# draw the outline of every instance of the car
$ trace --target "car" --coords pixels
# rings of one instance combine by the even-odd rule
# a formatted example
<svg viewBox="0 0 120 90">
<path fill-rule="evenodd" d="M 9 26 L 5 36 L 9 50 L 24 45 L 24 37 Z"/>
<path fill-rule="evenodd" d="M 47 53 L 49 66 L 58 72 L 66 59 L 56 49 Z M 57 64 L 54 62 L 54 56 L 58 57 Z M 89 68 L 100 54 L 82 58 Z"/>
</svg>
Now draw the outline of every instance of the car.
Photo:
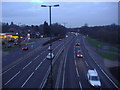
<svg viewBox="0 0 120 90">
<path fill-rule="evenodd" d="M 76 43 L 76 47 L 79 48 L 80 47 L 80 43 Z"/>
<path fill-rule="evenodd" d="M 19 44 L 16 42 L 12 44 L 17 45 Z"/>
<path fill-rule="evenodd" d="M 75 55 L 78 57 L 79 57 L 83 58 L 83 54 L 80 52 Z"/>
<path fill-rule="evenodd" d="M 87 77 L 90 84 L 94 87 L 101 87 L 101 83 L 97 72 L 96 69 L 89 69 L 87 73 Z"/>
<path fill-rule="evenodd" d="M 59 41 L 62 41 L 62 39 L 59 39 Z"/>
<path fill-rule="evenodd" d="M 12 46 L 13 45 L 9 44 L 8 43 L 7 48 L 11 48 Z"/>
<path fill-rule="evenodd" d="M 23 50 L 28 50 L 28 47 L 26 46 L 21 48 Z"/>
<path fill-rule="evenodd" d="M 52 53 L 48 53 L 47 57 L 45 58 L 49 59 L 53 59 L 54 58 L 54 54 Z"/>
<path fill-rule="evenodd" d="M 48 49 L 50 51 L 52 51 L 52 47 L 49 46 Z"/>
</svg>

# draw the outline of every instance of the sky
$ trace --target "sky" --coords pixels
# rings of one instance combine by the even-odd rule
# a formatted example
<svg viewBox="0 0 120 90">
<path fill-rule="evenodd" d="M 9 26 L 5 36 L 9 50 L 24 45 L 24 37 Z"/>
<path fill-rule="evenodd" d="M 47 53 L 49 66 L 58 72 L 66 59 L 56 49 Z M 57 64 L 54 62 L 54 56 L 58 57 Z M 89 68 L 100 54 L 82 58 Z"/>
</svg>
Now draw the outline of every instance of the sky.
<svg viewBox="0 0 120 90">
<path fill-rule="evenodd" d="M 39 25 L 44 23 L 44 21 L 47 21 L 49 25 L 49 8 L 47 7 L 41 7 L 41 5 L 53 5 L 58 4 L 61 6 L 57 7 L 52 7 L 52 23 L 58 23 L 66 26 L 71 28 L 80 27 L 87 23 L 89 27 L 90 26 L 99 26 L 114 24 L 112 23 L 118 24 L 118 3 L 116 2 L 2 2 L 2 22 L 6 22 L 10 23 L 12 20 L 15 24 L 22 25 L 24 24 L 29 25 Z"/>
</svg>

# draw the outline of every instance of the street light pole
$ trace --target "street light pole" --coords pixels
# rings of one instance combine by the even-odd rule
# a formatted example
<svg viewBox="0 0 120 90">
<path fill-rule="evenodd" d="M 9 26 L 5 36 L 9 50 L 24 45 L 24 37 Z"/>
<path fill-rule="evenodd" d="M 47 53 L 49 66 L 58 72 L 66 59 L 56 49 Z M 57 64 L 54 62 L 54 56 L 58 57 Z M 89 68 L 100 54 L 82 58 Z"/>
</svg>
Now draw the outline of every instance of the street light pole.
<svg viewBox="0 0 120 90">
<path fill-rule="evenodd" d="M 52 43 L 50 43 L 50 51 L 51 55 L 50 53 L 51 61 L 51 78 L 50 76 L 51 80 L 51 90 L 53 87 L 53 73 L 52 68 L 53 70 L 52 59 Z M 49 10 L 50 22 L 50 42 L 52 40 L 52 36 L 51 27 L 51 6 L 49 6 Z"/>
<path fill-rule="evenodd" d="M 49 21 L 50 25 L 50 42 L 52 40 L 52 36 L 51 27 L 51 7 L 58 7 L 60 5 L 41 5 L 41 7 L 49 7 L 49 13 L 50 23 Z M 53 67 L 52 62 L 52 43 L 50 43 L 50 53 L 51 65 L 51 77 L 50 75 L 51 81 L 51 90 L 53 87 L 53 76 L 52 71 L 53 73 L 52 69 L 53 69 L 52 65 Z"/>
</svg>

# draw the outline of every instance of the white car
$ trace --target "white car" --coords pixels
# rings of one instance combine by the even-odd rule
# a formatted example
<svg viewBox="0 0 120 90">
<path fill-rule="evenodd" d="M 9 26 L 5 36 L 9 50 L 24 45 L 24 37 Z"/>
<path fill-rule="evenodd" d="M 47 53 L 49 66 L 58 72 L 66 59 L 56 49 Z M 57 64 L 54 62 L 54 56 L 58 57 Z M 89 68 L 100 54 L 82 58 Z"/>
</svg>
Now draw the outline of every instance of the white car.
<svg viewBox="0 0 120 90">
<path fill-rule="evenodd" d="M 51 59 L 52 58 L 53 59 L 54 58 L 54 54 L 52 53 L 48 53 L 47 58 L 47 59 Z"/>
<path fill-rule="evenodd" d="M 95 69 L 89 69 L 87 73 L 88 80 L 90 84 L 94 87 L 101 87 L 101 83 L 97 72 Z"/>
</svg>

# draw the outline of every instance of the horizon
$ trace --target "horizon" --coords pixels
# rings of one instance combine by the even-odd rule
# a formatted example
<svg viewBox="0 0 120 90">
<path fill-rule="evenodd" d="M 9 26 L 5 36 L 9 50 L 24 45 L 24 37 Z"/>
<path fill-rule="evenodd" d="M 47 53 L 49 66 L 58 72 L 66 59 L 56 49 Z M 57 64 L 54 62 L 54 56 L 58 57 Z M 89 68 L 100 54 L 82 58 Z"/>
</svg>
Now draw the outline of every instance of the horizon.
<svg viewBox="0 0 120 90">
<path fill-rule="evenodd" d="M 51 2 L 44 2 L 40 3 L 36 2 L 2 2 L 2 15 L 3 13 L 2 21 L 6 23 L 7 22 L 9 23 L 13 21 L 15 24 L 26 25 L 40 25 L 44 23 L 44 21 L 47 21 L 49 25 L 49 15 L 48 8 L 44 8 L 40 6 L 43 4 L 47 5 L 50 4 L 58 4 L 61 6 L 57 7 L 53 7 L 52 10 L 52 24 L 54 23 L 58 23 L 62 25 L 64 25 L 69 28 L 81 27 L 82 26 L 87 23 L 89 27 L 90 26 L 102 26 L 109 25 L 114 24 L 112 23 L 118 24 L 118 3 L 116 2 L 78 2 L 72 2 L 74 3 L 68 2 L 61 2 L 57 3 Z"/>
</svg>

